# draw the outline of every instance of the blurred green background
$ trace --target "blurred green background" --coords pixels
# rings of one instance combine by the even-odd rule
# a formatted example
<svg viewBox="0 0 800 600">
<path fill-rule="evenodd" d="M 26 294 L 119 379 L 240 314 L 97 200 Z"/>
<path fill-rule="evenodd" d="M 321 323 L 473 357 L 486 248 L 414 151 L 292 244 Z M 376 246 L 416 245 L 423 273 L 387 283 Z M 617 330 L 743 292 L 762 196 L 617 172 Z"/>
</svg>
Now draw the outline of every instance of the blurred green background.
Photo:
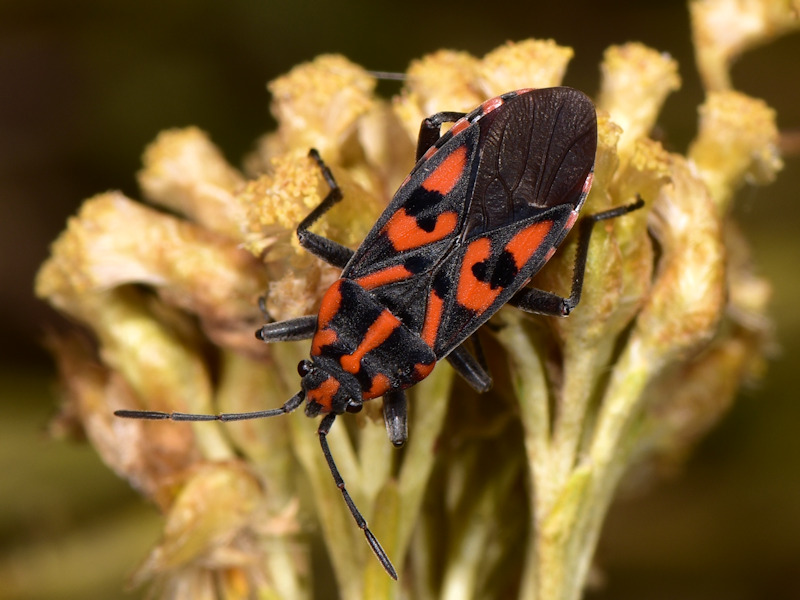
<svg viewBox="0 0 800 600">
<path fill-rule="evenodd" d="M 158 536 L 159 518 L 85 446 L 49 440 L 44 429 L 56 406 L 53 365 L 40 345 L 44 329 L 64 325 L 50 309 L 32 297 L 33 275 L 67 219 L 88 195 L 115 188 L 137 198 L 135 175 L 143 148 L 163 128 L 195 124 L 207 131 L 236 165 L 258 135 L 272 127 L 265 82 L 320 53 L 339 52 L 370 69 L 402 72 L 410 60 L 440 48 L 466 50 L 479 56 L 508 40 L 551 38 L 576 50 L 565 83 L 592 93 L 598 88 L 600 55 L 608 45 L 637 39 L 678 59 L 684 88 L 669 98 L 658 126 L 667 146 L 682 152 L 694 134 L 696 107 L 703 96 L 694 66 L 687 10 L 684 2 L 530 2 L 512 8 L 510 3 L 343 0 L 339 2 L 139 0 L 135 2 L 6 0 L 0 4 L 0 272 L 0 354 L 0 599 L 132 598 L 121 591 L 122 581 Z M 779 348 L 761 385 L 743 392 L 734 409 L 698 449 L 682 473 L 642 495 L 618 502 L 611 513 L 597 554 L 602 584 L 588 599 L 800 599 L 800 409 L 795 378 L 800 358 L 797 263 L 800 256 L 800 160 L 796 148 L 775 186 L 741 190 L 736 211 L 752 243 L 761 271 L 774 282 L 773 312 Z M 781 130 L 800 132 L 800 34 L 746 54 L 732 70 L 735 88 L 763 99 L 777 109 Z M 380 89 L 386 96 L 399 88 L 397 83 L 381 82 Z"/>
</svg>

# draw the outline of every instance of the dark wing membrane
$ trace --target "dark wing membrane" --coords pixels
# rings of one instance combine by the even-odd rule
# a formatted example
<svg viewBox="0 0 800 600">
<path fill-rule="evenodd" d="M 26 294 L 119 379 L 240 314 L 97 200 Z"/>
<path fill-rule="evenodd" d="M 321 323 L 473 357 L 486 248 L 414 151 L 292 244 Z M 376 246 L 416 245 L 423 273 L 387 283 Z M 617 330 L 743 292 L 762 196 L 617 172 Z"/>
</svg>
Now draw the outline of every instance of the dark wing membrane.
<svg viewBox="0 0 800 600">
<path fill-rule="evenodd" d="M 567 203 L 578 210 L 583 199 L 581 192 L 584 184 L 593 167 L 597 140 L 596 113 L 593 103 L 583 93 L 571 88 L 559 87 L 532 91 L 510 99 L 502 109 L 492 112 L 479 122 L 481 133 L 481 158 L 465 228 L 466 237 L 475 236 L 535 215 L 545 209 Z"/>
<path fill-rule="evenodd" d="M 487 320 L 538 272 L 569 231 L 572 213 L 580 209 L 587 191 L 586 183 L 592 172 L 597 144 L 596 113 L 593 103 L 581 92 L 568 88 L 550 88 L 521 94 L 509 100 L 502 110 L 496 110 L 479 121 L 481 153 L 461 242 L 447 257 L 436 276 L 431 294 L 438 293 L 444 304 L 434 346 L 436 356 L 442 358 Z"/>
</svg>

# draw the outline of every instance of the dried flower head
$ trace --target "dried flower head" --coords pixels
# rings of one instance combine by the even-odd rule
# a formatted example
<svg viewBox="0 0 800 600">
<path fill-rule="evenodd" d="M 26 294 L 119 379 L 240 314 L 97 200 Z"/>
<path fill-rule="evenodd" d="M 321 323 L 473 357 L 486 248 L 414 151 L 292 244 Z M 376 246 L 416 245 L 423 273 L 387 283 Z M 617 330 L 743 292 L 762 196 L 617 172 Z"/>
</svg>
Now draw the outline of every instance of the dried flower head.
<svg viewBox="0 0 800 600">
<path fill-rule="evenodd" d="M 439 110 L 467 111 L 488 97 L 517 88 L 560 84 L 572 51 L 548 40 L 503 45 L 483 58 L 442 50 L 410 65 L 404 90 L 389 103 L 375 96 L 373 76 L 340 56 L 321 56 L 269 84 L 278 130 L 263 137 L 242 172 L 227 164 L 205 134 L 193 128 L 162 133 L 146 151 L 139 178 L 146 205 L 113 192 L 89 199 L 55 243 L 36 280 L 36 293 L 92 332 L 95 347 L 66 332 L 51 340 L 65 391 L 65 413 L 78 420 L 104 460 L 166 514 L 163 538 L 134 574 L 133 583 L 152 581 L 161 598 L 309 597 L 316 573 L 309 549 L 321 533 L 341 597 L 459 597 L 496 597 L 498 589 L 518 589 L 520 598 L 573 599 L 580 597 L 603 520 L 621 478 L 647 456 L 675 466 L 730 403 L 741 381 L 759 371 L 770 325 L 764 314 L 770 287 L 753 273 L 744 240 L 727 215 L 733 194 L 744 183 L 769 183 L 780 168 L 774 113 L 762 102 L 732 91 L 714 91 L 700 108 L 700 130 L 686 157 L 669 151 L 648 137 L 666 96 L 681 85 L 673 59 L 639 44 L 611 47 L 602 62 L 602 87 L 597 101 L 599 136 L 594 185 L 585 210 L 593 212 L 644 198 L 646 209 L 601 225 L 592 240 L 582 303 L 568 319 L 535 318 L 504 308 L 485 337 L 498 384 L 490 405 L 455 386 L 445 365 L 414 389 L 409 442 L 401 454 L 386 441 L 378 401 L 330 434 L 330 444 L 350 492 L 402 575 L 395 585 L 373 558 L 333 483 L 310 422 L 301 415 L 229 424 L 167 424 L 115 419 L 114 409 L 133 408 L 203 413 L 252 411 L 279 406 L 297 390 L 295 366 L 308 350 L 300 343 L 264 345 L 252 337 L 261 319 L 257 300 L 266 292 L 268 311 L 278 319 L 313 313 L 336 271 L 299 249 L 293 229 L 328 191 L 318 168 L 306 155 L 316 146 L 329 164 L 347 199 L 319 224 L 319 233 L 351 247 L 357 245 L 410 168 L 420 119 Z M 700 59 L 718 83 L 732 55 L 754 42 L 755 34 L 723 47 L 711 12 L 739 3 L 692 2 Z M 570 239 L 536 279 L 537 288 L 568 291 L 575 243 Z M 443 426 L 452 389 L 458 389 L 458 406 Z M 771 23 L 788 23 L 787 10 L 769 13 Z"/>
</svg>

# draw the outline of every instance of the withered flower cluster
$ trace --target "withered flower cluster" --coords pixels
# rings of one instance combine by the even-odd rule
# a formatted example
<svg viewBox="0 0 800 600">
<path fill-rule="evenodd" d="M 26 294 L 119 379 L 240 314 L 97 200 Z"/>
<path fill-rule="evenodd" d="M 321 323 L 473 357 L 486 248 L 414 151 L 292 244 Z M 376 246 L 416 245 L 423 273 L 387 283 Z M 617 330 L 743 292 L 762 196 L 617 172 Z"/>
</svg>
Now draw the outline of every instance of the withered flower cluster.
<svg viewBox="0 0 800 600">
<path fill-rule="evenodd" d="M 770 287 L 752 271 L 746 243 L 729 217 L 732 197 L 744 183 L 768 184 L 780 168 L 774 112 L 762 101 L 731 90 L 727 68 L 736 54 L 798 24 L 787 2 L 704 1 L 691 3 L 699 66 L 708 92 L 699 112 L 698 134 L 685 155 L 671 152 L 649 137 L 666 96 L 680 87 L 676 64 L 670 57 L 637 43 L 610 47 L 603 56 L 601 89 L 597 97 L 599 136 L 595 181 L 584 211 L 595 212 L 644 198 L 645 209 L 599 226 L 593 237 L 582 302 L 568 319 L 534 317 L 504 308 L 485 332 L 498 385 L 489 397 L 471 398 L 444 364 L 412 391 L 409 443 L 399 452 L 386 441 L 378 400 L 331 432 L 330 443 L 349 490 L 400 572 L 400 583 L 393 583 L 375 561 L 334 485 L 314 434 L 316 426 L 302 415 L 222 425 L 159 423 L 114 419 L 113 410 L 133 408 L 204 413 L 250 411 L 279 406 L 298 389 L 295 365 L 308 351 L 306 343 L 264 345 L 252 336 L 262 321 L 257 299 L 266 293 L 268 310 L 277 320 L 314 313 L 321 294 L 339 274 L 299 248 L 293 228 L 328 192 L 308 149 L 315 146 L 331 167 L 347 198 L 316 226 L 321 234 L 355 248 L 411 167 L 415 140 L 421 118 L 441 110 L 468 111 L 486 98 L 517 88 L 560 85 L 573 51 L 549 41 L 525 41 L 500 47 L 482 58 L 444 50 L 411 63 L 401 94 L 387 102 L 375 96 L 372 75 L 340 56 L 321 56 L 269 84 L 278 129 L 262 138 L 242 170 L 229 165 L 204 133 L 194 128 L 162 132 L 147 150 L 139 177 L 144 203 L 112 191 L 90 198 L 69 222 L 37 276 L 36 293 L 92 332 L 93 346 L 66 331 L 51 338 L 65 394 L 60 425 L 79 424 L 104 461 L 165 513 L 163 537 L 132 576 L 132 583 L 153 582 L 153 592 L 162 598 L 304 598 L 313 594 L 311 548 L 322 536 L 342 598 L 485 598 L 508 594 L 545 600 L 580 598 L 605 513 L 623 476 L 645 464 L 676 465 L 729 406 L 742 381 L 761 372 L 770 323 L 764 315 Z M 569 288 L 575 246 L 570 238 L 535 281 L 537 287 L 565 293 Z M 746 18 L 749 28 L 741 31 L 730 25 Z"/>
</svg>

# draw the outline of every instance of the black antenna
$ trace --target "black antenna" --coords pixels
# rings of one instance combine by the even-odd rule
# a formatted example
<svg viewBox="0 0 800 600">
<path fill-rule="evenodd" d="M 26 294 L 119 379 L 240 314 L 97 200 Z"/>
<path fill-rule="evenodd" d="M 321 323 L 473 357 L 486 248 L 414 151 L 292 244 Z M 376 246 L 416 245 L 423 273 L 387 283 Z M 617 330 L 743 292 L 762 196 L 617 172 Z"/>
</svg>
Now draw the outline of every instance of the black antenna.
<svg viewBox="0 0 800 600">
<path fill-rule="evenodd" d="M 356 506 L 346 489 L 345 483 L 336 466 L 327 441 L 327 436 L 336 417 L 336 413 L 329 413 L 322 420 L 318 429 L 318 434 L 322 451 L 328 464 L 331 473 L 337 486 L 341 492 L 348 507 L 359 528 L 363 530 L 367 540 L 374 553 L 386 571 L 395 581 L 398 577 L 390 560 L 375 536 L 370 530 L 366 521 Z"/>
<path fill-rule="evenodd" d="M 201 414 L 139 410 L 118 410 L 114 412 L 115 416 L 124 418 L 148 420 L 170 420 L 183 422 L 190 421 L 224 421 L 224 422 L 265 418 L 287 414 L 298 408 L 304 399 L 304 392 L 300 391 L 290 399 L 280 408 L 260 411 L 241 413 Z"/>
<path fill-rule="evenodd" d="M 260 411 L 240 413 L 202 414 L 140 410 L 118 410 L 114 412 L 115 416 L 124 418 L 148 420 L 169 420 L 183 422 L 219 421 L 227 422 L 265 418 L 283 415 L 292 412 L 302 404 L 305 396 L 304 392 L 300 391 L 279 408 Z M 386 571 L 395 581 L 398 577 L 397 573 L 390 560 L 375 536 L 370 530 L 365 519 L 358 509 L 345 487 L 345 483 L 336 466 L 327 441 L 327 436 L 336 417 L 335 413 L 329 413 L 322 420 L 318 429 L 318 434 L 322 451 L 337 486 L 341 492 L 345 502 L 359 528 L 364 531 L 367 540 L 372 550 Z"/>
</svg>

